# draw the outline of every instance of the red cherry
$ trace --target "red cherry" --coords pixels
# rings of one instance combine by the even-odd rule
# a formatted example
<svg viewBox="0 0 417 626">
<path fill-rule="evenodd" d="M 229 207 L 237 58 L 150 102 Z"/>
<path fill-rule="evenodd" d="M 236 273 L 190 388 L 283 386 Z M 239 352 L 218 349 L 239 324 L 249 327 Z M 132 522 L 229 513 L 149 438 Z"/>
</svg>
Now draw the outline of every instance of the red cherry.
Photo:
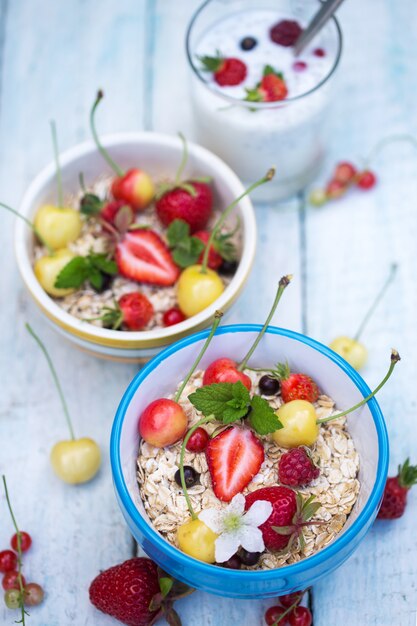
<svg viewBox="0 0 417 626">
<path fill-rule="evenodd" d="M 368 170 L 365 170 L 359 174 L 356 183 L 358 187 L 364 190 L 368 190 L 375 186 L 376 182 L 376 177 L 374 173 Z"/>
<path fill-rule="evenodd" d="M 20 532 L 21 547 L 21 551 L 23 552 L 27 551 L 31 547 L 32 541 L 31 536 L 27 533 L 23 531 Z M 11 546 L 17 553 L 18 549 L 18 539 L 17 534 L 14 534 L 11 539 Z"/>
<path fill-rule="evenodd" d="M 20 589 L 19 578 L 18 570 L 13 570 L 6 573 L 5 574 L 2 581 L 2 585 L 5 590 L 12 589 Z M 21 575 L 22 585 L 25 586 L 26 582 L 24 577 L 25 576 Z"/>
<path fill-rule="evenodd" d="M 265 621 L 268 626 L 272 626 L 276 624 L 278 626 L 283 626 L 287 624 L 287 617 L 284 617 L 284 621 L 280 620 L 280 618 L 285 611 L 284 607 L 276 606 L 271 606 L 265 613 Z"/>
<path fill-rule="evenodd" d="M 336 167 L 334 175 L 334 180 L 335 180 L 345 185 L 351 182 L 356 175 L 357 171 L 353 164 L 349 162 L 340 162 Z"/>
<path fill-rule="evenodd" d="M 312 622 L 312 616 L 310 611 L 307 607 L 299 606 L 289 613 L 288 619 L 290 626 L 311 626 Z"/>
<path fill-rule="evenodd" d="M 280 602 L 283 607 L 288 608 L 292 606 L 295 602 L 300 602 L 303 596 L 304 592 L 300 591 L 301 592 L 296 592 L 284 595 L 279 597 Z"/>
<path fill-rule="evenodd" d="M 17 557 L 15 553 L 10 550 L 5 550 L 0 552 L 0 572 L 5 573 L 16 569 L 17 565 Z"/>
<path fill-rule="evenodd" d="M 186 319 L 185 315 L 181 312 L 179 308 L 175 307 L 167 310 L 163 315 L 163 322 L 164 326 L 171 326 L 180 323 Z"/>
<path fill-rule="evenodd" d="M 210 438 L 206 430 L 201 427 L 198 427 L 191 436 L 186 445 L 186 449 L 190 451 L 195 453 L 202 452 L 205 450 Z"/>
<path fill-rule="evenodd" d="M 322 48 L 317 48 L 313 50 L 313 54 L 318 57 L 325 57 L 326 55 L 326 51 Z"/>
<path fill-rule="evenodd" d="M 183 409 L 177 402 L 165 398 L 161 398 L 150 403 L 145 409 L 140 416 L 138 426 L 141 437 L 148 443 L 156 447 L 163 447 L 171 445 L 183 438 L 187 429 L 188 419 Z"/>
<path fill-rule="evenodd" d="M 236 362 L 228 358 L 220 358 L 210 364 L 205 371 L 203 379 L 203 385 L 209 385 L 209 384 L 225 382 L 234 383 L 240 381 L 250 390 L 252 385 L 250 377 L 243 373 L 238 371 Z"/>
<path fill-rule="evenodd" d="M 326 188 L 326 193 L 329 199 L 335 199 L 340 197 L 344 194 L 346 189 L 345 185 L 337 180 L 333 179 L 328 183 L 328 184 Z"/>
<path fill-rule="evenodd" d="M 115 200 L 120 200 L 131 206 L 134 211 L 142 211 L 148 206 L 152 199 L 154 194 L 154 189 L 152 181 L 148 174 L 137 168 L 129 169 L 123 176 L 116 177 L 111 184 L 111 191 Z"/>
<path fill-rule="evenodd" d="M 302 61 L 297 61 L 293 63 L 293 70 L 297 72 L 304 71 L 307 67 L 307 63 L 306 63 Z"/>
</svg>

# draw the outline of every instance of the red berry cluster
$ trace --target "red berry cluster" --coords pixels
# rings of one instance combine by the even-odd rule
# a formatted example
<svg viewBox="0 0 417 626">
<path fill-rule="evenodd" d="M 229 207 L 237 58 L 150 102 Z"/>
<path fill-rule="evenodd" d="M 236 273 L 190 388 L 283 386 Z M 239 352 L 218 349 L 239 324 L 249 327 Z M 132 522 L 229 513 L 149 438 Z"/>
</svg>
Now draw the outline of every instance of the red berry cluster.
<svg viewBox="0 0 417 626">
<path fill-rule="evenodd" d="M 320 206 L 331 200 L 337 199 L 345 194 L 349 187 L 355 186 L 363 190 L 368 190 L 374 187 L 377 180 L 375 174 L 368 169 L 358 170 L 351 162 L 341 162 L 336 165 L 333 176 L 324 189 L 317 189 L 312 191 L 309 199 L 311 204 L 315 206 Z"/>
<path fill-rule="evenodd" d="M 268 626 L 311 626 L 312 622 L 312 615 L 308 607 L 299 606 L 305 592 L 301 591 L 285 595 L 278 598 L 280 604 L 270 607 L 265 613 L 265 621 Z"/>
<path fill-rule="evenodd" d="M 11 543 L 12 550 L 8 549 L 0 551 L 0 571 L 3 575 L 2 582 L 3 589 L 5 590 L 4 600 L 7 607 L 11 609 L 21 608 L 24 606 L 35 606 L 41 603 L 44 596 L 44 592 L 41 586 L 36 583 L 27 583 L 21 571 L 22 564 L 21 559 L 22 553 L 28 551 L 31 546 L 32 540 L 30 535 L 24 531 L 20 531 L 12 536 Z"/>
</svg>

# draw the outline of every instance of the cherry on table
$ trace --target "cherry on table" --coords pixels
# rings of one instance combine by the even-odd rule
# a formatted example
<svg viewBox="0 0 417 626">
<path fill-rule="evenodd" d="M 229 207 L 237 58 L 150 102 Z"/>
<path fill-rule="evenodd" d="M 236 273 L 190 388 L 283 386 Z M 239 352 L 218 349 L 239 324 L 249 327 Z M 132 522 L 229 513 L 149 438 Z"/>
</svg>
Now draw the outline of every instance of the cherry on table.
<svg viewBox="0 0 417 626">
<path fill-rule="evenodd" d="M 302 598 L 304 594 L 303 590 L 298 592 L 295 592 L 278 597 L 280 602 L 283 607 L 288 608 L 292 606 L 296 602 L 300 603 Z"/>
<path fill-rule="evenodd" d="M 17 565 L 17 557 L 15 553 L 11 550 L 5 550 L 0 552 L 0 572 L 5 573 L 16 569 Z"/>
<path fill-rule="evenodd" d="M 20 589 L 19 574 L 17 570 L 13 570 L 8 572 L 3 576 L 2 585 L 3 589 L 7 590 L 12 589 Z M 24 576 L 20 575 L 23 587 L 26 584 Z"/>
<path fill-rule="evenodd" d="M 358 175 L 356 183 L 359 188 L 363 190 L 368 190 L 374 187 L 376 183 L 376 177 L 374 173 L 369 170 L 365 170 Z"/>
<path fill-rule="evenodd" d="M 312 622 L 312 615 L 310 611 L 307 607 L 302 606 L 298 606 L 289 613 L 288 620 L 290 626 L 311 626 Z"/>
<path fill-rule="evenodd" d="M 20 531 L 20 548 L 22 552 L 28 551 L 32 544 L 32 538 L 28 533 L 24 531 Z M 18 536 L 16 532 L 11 539 L 11 547 L 18 553 Z"/>
<path fill-rule="evenodd" d="M 186 445 L 186 449 L 191 452 L 200 453 L 198 452 L 203 452 L 206 448 L 210 438 L 208 433 L 203 427 L 198 427 L 191 436 L 188 441 Z"/>
<path fill-rule="evenodd" d="M 288 623 L 286 617 L 282 620 L 280 619 L 286 609 L 280 606 L 271 606 L 265 613 L 265 621 L 268 626 L 271 626 L 275 625 L 280 626 L 284 626 Z"/>
<path fill-rule="evenodd" d="M 184 466 L 184 472 L 185 484 L 187 488 L 189 488 L 196 484 L 199 477 L 199 475 L 193 467 L 189 466 Z M 181 486 L 180 470 L 178 469 L 173 477 L 178 485 Z"/>
<path fill-rule="evenodd" d="M 275 395 L 279 392 L 280 388 L 280 383 L 277 378 L 267 375 L 263 375 L 260 379 L 258 384 L 260 392 L 264 395 L 270 396 Z"/>
</svg>

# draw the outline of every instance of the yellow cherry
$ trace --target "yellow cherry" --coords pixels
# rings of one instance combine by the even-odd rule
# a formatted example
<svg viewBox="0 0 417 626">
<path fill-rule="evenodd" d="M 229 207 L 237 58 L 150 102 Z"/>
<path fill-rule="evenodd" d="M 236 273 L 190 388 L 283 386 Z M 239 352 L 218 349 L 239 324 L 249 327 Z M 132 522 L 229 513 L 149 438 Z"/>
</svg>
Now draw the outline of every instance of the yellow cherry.
<svg viewBox="0 0 417 626">
<path fill-rule="evenodd" d="M 65 247 L 69 243 L 74 241 L 79 237 L 82 227 L 82 222 L 80 214 L 78 210 L 71 208 L 62 208 L 52 205 L 42 205 L 37 212 L 34 221 L 34 227 L 44 241 L 51 249 L 56 250 Z"/>
<path fill-rule="evenodd" d="M 91 438 L 80 438 L 82 439 L 61 441 L 53 446 L 50 457 L 52 467 L 56 475 L 63 481 L 70 484 L 78 484 L 90 481 L 97 474 L 101 461 L 101 455 L 99 447 Z"/>
<path fill-rule="evenodd" d="M 194 265 L 187 267 L 181 274 L 177 286 L 177 298 L 179 307 L 184 314 L 188 317 L 193 316 L 202 311 L 212 304 L 224 291 L 224 285 L 217 272 L 208 268 L 202 273 L 202 265 Z"/>
<path fill-rule="evenodd" d="M 52 254 L 42 257 L 35 262 L 34 267 L 34 272 L 40 284 L 47 293 L 55 297 L 63 297 L 73 292 L 73 288 L 64 289 L 55 287 L 55 283 L 58 276 L 61 271 L 75 256 L 70 250 L 64 248 Z"/>
<path fill-rule="evenodd" d="M 215 563 L 215 541 L 219 535 L 215 533 L 199 519 L 194 519 L 180 526 L 177 531 L 178 545 L 181 550 L 188 555 L 194 558 L 207 563 Z"/>
<path fill-rule="evenodd" d="M 295 400 L 284 404 L 275 412 L 284 427 L 272 433 L 272 439 L 280 446 L 286 448 L 292 448 L 304 445 L 309 446 L 314 444 L 318 436 L 319 428 L 316 422 L 317 418 L 316 412 L 313 405 L 309 402 L 304 400 Z"/>
<path fill-rule="evenodd" d="M 345 336 L 340 336 L 333 340 L 329 345 L 329 347 L 345 359 L 351 366 L 357 370 L 360 370 L 366 364 L 368 353 L 364 345 L 360 342 L 352 338 Z"/>
</svg>

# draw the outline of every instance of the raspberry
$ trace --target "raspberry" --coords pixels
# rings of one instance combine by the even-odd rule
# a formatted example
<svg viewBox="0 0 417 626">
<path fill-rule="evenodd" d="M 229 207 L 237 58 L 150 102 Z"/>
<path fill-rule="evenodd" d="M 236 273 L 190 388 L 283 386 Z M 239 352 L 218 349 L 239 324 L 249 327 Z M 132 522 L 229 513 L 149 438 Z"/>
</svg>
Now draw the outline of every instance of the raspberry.
<svg viewBox="0 0 417 626">
<path fill-rule="evenodd" d="M 281 484 L 294 487 L 307 485 L 319 476 L 320 472 L 319 468 L 315 466 L 309 454 L 304 447 L 299 447 L 290 450 L 282 455 L 279 461 L 278 470 L 279 480 Z"/>
<path fill-rule="evenodd" d="M 300 25 L 296 21 L 288 20 L 282 20 L 273 26 L 270 31 L 270 37 L 273 42 L 280 45 L 287 47 L 293 46 L 301 34 L 303 30 Z"/>
</svg>

